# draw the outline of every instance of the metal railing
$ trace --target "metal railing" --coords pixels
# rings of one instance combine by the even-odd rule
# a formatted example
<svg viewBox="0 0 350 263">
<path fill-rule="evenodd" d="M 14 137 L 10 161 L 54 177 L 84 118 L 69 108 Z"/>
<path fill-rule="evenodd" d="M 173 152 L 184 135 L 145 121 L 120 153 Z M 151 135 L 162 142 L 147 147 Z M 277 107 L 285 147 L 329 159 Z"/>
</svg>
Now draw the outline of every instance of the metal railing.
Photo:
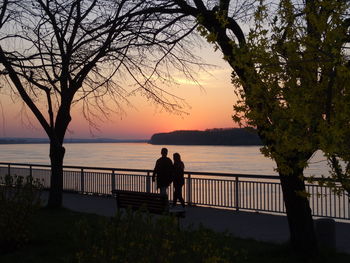
<svg viewBox="0 0 350 263">
<path fill-rule="evenodd" d="M 191 172 L 185 171 L 185 184 L 183 190 L 184 199 L 187 204 L 214 207 L 219 207 L 229 209 L 259 211 L 274 213 L 285 213 L 282 191 L 278 176 L 217 173 Z M 115 189 L 139 191 L 144 192 L 157 192 L 156 185 L 151 181 L 152 170 L 111 168 L 70 166 L 64 166 L 63 181 L 64 190 L 67 191 L 88 194 L 111 195 L 111 191 Z M 310 194 L 309 200 L 313 215 L 317 217 L 329 217 L 348 220 L 350 219 L 350 208 L 349 197 L 346 192 L 339 194 L 334 194 L 330 188 L 315 183 L 306 185 L 307 192 Z M 0 163 L 0 177 L 6 174 L 24 176 L 30 175 L 41 180 L 45 188 L 50 188 L 50 165 L 23 164 L 17 163 Z M 173 188 L 169 186 L 169 196 L 172 200 Z"/>
</svg>

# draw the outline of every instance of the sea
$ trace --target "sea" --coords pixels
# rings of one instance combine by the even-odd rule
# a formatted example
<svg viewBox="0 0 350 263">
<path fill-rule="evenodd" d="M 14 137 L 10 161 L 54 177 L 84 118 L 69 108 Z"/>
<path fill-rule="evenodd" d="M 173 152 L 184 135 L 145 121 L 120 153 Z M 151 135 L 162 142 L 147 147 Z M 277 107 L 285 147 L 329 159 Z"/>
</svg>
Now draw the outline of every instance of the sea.
<svg viewBox="0 0 350 263">
<path fill-rule="evenodd" d="M 160 157 L 160 152 L 162 147 L 168 148 L 169 152 L 169 157 L 172 158 L 173 153 L 178 152 L 184 162 L 186 171 L 197 172 L 231 173 L 236 174 L 269 175 L 277 175 L 275 162 L 261 154 L 259 146 L 208 146 L 162 145 L 154 145 L 146 143 L 68 143 L 64 145 L 66 149 L 66 153 L 64 161 L 64 165 L 69 165 L 91 167 L 123 168 L 132 169 L 153 169 L 156 159 Z M 50 164 L 49 157 L 49 144 L 0 144 L 0 162 L 22 163 L 29 164 Z M 310 175 L 314 176 L 327 175 L 329 171 L 326 160 L 321 152 L 316 152 L 309 162 L 309 166 L 305 171 L 305 175 Z"/>
</svg>

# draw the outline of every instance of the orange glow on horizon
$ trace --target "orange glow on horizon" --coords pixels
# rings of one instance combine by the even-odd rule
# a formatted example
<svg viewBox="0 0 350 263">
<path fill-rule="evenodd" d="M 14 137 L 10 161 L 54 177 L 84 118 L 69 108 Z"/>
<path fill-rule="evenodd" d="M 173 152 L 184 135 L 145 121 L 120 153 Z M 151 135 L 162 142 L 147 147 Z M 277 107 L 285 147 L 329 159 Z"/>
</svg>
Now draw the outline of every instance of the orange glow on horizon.
<svg viewBox="0 0 350 263">
<path fill-rule="evenodd" d="M 124 108 L 126 115 L 122 116 L 115 114 L 110 116 L 110 121 L 97 122 L 100 131 L 93 130 L 93 135 L 90 131 L 88 123 L 82 116 L 79 105 L 72 108 L 72 120 L 66 138 L 86 138 L 97 137 L 121 139 L 149 139 L 153 133 L 168 132 L 179 130 L 202 130 L 214 128 L 221 128 L 238 127 L 232 120 L 233 108 L 235 98 L 231 81 L 231 70 L 222 59 L 220 54 L 212 52 L 210 49 L 206 49 L 204 53 L 208 56 L 208 62 L 220 66 L 209 71 L 211 72 L 199 72 L 196 77 L 196 81 L 190 80 L 186 80 L 182 77 L 178 76 L 174 76 L 174 80 L 179 84 L 171 88 L 170 92 L 184 99 L 189 106 L 182 109 L 189 114 L 178 115 L 167 112 L 147 101 L 144 97 L 138 96 L 130 98 L 134 108 L 128 107 Z M 46 137 L 46 135 L 34 116 L 30 116 L 31 121 L 22 121 L 19 113 L 20 111 L 21 99 L 17 101 L 20 103 L 13 103 L 9 97 L 1 94 L 0 99 L 2 106 L 3 118 L 0 117 L 2 123 L 0 137 Z"/>
</svg>

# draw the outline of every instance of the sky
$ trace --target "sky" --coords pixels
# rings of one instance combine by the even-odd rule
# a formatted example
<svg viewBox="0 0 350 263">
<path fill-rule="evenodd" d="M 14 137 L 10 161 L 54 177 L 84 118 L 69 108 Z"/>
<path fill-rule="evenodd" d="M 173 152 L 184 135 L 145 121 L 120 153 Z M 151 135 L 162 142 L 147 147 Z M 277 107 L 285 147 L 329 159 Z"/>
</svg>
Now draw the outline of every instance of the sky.
<svg viewBox="0 0 350 263">
<path fill-rule="evenodd" d="M 136 96 L 129 98 L 132 106 L 124 106 L 125 115 L 113 114 L 108 119 L 98 122 L 98 130 L 92 129 L 84 118 L 81 113 L 81 107 L 78 105 L 71 110 L 72 118 L 66 138 L 100 138 L 123 139 L 149 139 L 154 133 L 167 132 L 178 130 L 202 130 L 214 128 L 230 128 L 238 126 L 232 121 L 233 105 L 235 101 L 234 89 L 230 81 L 231 71 L 229 66 L 223 60 L 220 51 L 214 52 L 212 47 L 208 44 L 198 51 L 198 55 L 202 57 L 204 62 L 217 66 L 206 69 L 208 72 L 203 71 L 198 73 L 197 80 L 201 85 L 197 84 L 185 79 L 177 79 L 178 85 L 171 87 L 169 91 L 179 97 L 183 98 L 188 106 L 184 108 L 185 114 L 179 115 L 165 111 L 148 101 L 144 97 Z M 14 99 L 4 92 L 0 92 L 0 137 L 18 137 L 43 138 L 47 137 L 40 125 L 28 110 L 27 118 L 23 118 L 23 114 L 20 114 L 23 104 L 20 99 Z"/>
</svg>

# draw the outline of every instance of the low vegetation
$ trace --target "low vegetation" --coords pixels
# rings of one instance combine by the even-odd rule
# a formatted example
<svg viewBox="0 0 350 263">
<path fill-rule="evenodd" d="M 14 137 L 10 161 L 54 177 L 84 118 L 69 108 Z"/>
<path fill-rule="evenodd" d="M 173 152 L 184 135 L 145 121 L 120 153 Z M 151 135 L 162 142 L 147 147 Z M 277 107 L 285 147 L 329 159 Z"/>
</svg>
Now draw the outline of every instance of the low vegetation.
<svg viewBox="0 0 350 263">
<path fill-rule="evenodd" d="M 269 262 L 349 262 L 350 255 L 323 251 L 321 256 L 307 260 L 303 260 L 293 254 L 287 245 L 278 245 L 236 238 L 226 233 L 217 233 L 203 227 L 189 228 L 179 230 L 178 225 L 175 218 L 164 216 L 153 217 L 146 213 L 139 212 L 118 214 L 113 218 L 108 218 L 96 215 L 79 213 L 64 209 L 41 209 L 35 216 L 30 229 L 32 233 L 31 238 L 26 245 L 8 253 L 0 254 L 0 263 L 10 263 L 73 262 L 77 263 L 98 262 L 206 262 Z"/>
<path fill-rule="evenodd" d="M 0 178 L 0 253 L 5 253 L 13 251 L 21 247 L 30 240 L 31 233 L 30 228 L 35 211 L 40 208 L 40 198 L 42 186 L 40 182 L 30 176 L 25 177 L 19 176 L 11 176 L 7 175 Z"/>
</svg>

